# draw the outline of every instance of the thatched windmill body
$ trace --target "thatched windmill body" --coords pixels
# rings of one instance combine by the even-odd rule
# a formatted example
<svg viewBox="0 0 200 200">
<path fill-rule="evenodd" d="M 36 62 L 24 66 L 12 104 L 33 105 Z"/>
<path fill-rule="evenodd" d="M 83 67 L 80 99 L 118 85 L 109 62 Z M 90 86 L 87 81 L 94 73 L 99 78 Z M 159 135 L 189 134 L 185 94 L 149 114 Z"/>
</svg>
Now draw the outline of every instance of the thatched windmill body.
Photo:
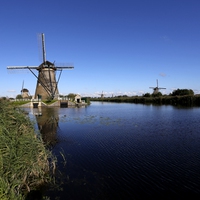
<svg viewBox="0 0 200 200">
<path fill-rule="evenodd" d="M 21 95 L 23 99 L 29 98 L 30 94 L 29 96 L 29 90 L 25 88 L 24 87 L 21 91 Z"/>
<path fill-rule="evenodd" d="M 45 43 L 44 36 L 43 32 L 41 35 L 42 39 L 42 46 L 43 58 L 43 62 L 41 65 L 37 66 L 8 66 L 7 69 L 29 69 L 32 73 L 37 79 L 36 89 L 35 90 L 35 94 L 34 98 L 37 99 L 44 99 L 42 100 L 49 99 L 55 99 L 58 97 L 59 93 L 58 89 L 58 85 L 63 68 L 64 69 L 71 69 L 75 68 L 71 65 L 61 67 L 57 66 L 53 63 L 46 60 Z M 60 71 L 59 76 L 57 81 L 56 79 L 56 72 L 59 71 Z M 36 70 L 38 71 L 38 75 L 37 76 L 34 72 L 34 70 Z"/>
<path fill-rule="evenodd" d="M 165 89 L 167 88 L 162 88 L 158 86 L 158 78 L 157 81 L 157 86 L 155 87 L 148 87 L 152 89 L 153 89 L 153 94 L 157 94 L 158 93 L 160 89 Z"/>
</svg>

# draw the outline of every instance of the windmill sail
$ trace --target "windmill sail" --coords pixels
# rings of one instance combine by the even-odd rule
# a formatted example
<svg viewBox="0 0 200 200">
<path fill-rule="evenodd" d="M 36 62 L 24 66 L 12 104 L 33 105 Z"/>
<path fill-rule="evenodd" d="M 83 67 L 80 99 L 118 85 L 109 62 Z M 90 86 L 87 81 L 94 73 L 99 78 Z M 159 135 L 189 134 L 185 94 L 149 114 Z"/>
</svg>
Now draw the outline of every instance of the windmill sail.
<svg viewBox="0 0 200 200">
<path fill-rule="evenodd" d="M 42 38 L 42 44 L 43 58 L 43 63 L 46 63 L 46 57 L 45 44 L 44 33 L 41 34 Z"/>
</svg>

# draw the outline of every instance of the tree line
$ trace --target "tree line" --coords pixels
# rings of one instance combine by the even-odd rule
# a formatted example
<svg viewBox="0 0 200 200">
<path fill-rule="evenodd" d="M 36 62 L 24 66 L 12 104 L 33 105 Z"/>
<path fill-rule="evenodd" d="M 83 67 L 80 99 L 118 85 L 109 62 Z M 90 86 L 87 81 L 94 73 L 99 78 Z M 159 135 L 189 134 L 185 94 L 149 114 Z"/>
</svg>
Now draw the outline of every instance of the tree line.
<svg viewBox="0 0 200 200">
<path fill-rule="evenodd" d="M 145 95 L 139 96 L 132 96 L 132 97 L 125 95 L 112 97 L 108 97 L 100 98 L 102 97 L 95 98 L 91 98 L 91 101 L 99 101 L 120 102 L 138 103 L 147 104 L 168 104 L 173 105 L 192 106 L 200 106 L 200 95 L 194 95 L 194 91 L 190 89 L 178 89 L 167 95 L 162 95 L 161 91 L 155 94 L 153 92 L 152 94 L 148 93 L 143 94 Z"/>
</svg>

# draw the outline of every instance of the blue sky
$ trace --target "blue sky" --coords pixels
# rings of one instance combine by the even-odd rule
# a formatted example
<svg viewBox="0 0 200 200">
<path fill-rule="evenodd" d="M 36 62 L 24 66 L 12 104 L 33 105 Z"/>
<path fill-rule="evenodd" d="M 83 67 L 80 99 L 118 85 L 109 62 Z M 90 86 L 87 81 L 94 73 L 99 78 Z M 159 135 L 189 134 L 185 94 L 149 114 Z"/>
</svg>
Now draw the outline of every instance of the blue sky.
<svg viewBox="0 0 200 200">
<path fill-rule="evenodd" d="M 168 89 L 160 91 L 164 94 L 168 94 L 177 88 L 184 89 L 193 89 L 196 93 L 200 94 L 200 83 L 199 79 L 200 73 L 200 0 L 28 0 L 0 0 L 0 48 L 0 56 L 1 78 L 0 96 L 5 96 L 14 97 L 21 92 L 22 84 L 24 80 L 24 86 L 34 95 L 36 84 L 36 78 L 28 70 L 20 70 L 8 71 L 6 66 L 38 66 L 42 63 L 41 50 L 38 46 L 37 33 L 45 33 L 46 51 L 47 61 L 59 63 L 73 63 L 75 70 L 67 70 L 63 71 L 59 84 L 59 90 L 60 94 L 78 93 L 84 96 L 97 96 L 103 91 L 107 96 L 123 94 L 131 95 L 140 95 L 147 92 L 152 93 L 151 87 L 156 86 L 156 79 L 159 79 L 159 87 L 165 87 Z"/>
</svg>

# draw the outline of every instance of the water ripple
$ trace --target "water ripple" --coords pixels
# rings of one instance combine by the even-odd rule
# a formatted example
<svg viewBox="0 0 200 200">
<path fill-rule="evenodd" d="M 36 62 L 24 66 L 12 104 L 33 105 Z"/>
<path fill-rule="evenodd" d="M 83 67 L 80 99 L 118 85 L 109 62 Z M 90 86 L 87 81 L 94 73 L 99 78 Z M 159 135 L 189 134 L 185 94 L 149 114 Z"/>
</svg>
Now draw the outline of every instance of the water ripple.
<svg viewBox="0 0 200 200">
<path fill-rule="evenodd" d="M 161 106 L 159 107 L 129 104 L 97 104 L 86 109 L 76 110 L 70 109 L 60 110 L 59 119 L 59 124 L 60 130 L 57 134 L 59 141 L 56 145 L 54 152 L 61 147 L 66 153 L 66 158 L 68 163 L 67 167 L 62 169 L 68 179 L 62 187 L 69 192 L 68 199 L 72 198 L 76 199 L 78 195 L 70 193 L 70 189 L 75 190 L 84 195 L 85 199 L 141 199 L 142 196 L 166 198 L 176 197 L 178 199 L 186 194 L 200 194 L 200 177 L 199 173 L 200 167 L 200 124 L 198 119 L 200 109 L 189 110 L 187 109 L 176 109 L 170 106 Z"/>
</svg>

